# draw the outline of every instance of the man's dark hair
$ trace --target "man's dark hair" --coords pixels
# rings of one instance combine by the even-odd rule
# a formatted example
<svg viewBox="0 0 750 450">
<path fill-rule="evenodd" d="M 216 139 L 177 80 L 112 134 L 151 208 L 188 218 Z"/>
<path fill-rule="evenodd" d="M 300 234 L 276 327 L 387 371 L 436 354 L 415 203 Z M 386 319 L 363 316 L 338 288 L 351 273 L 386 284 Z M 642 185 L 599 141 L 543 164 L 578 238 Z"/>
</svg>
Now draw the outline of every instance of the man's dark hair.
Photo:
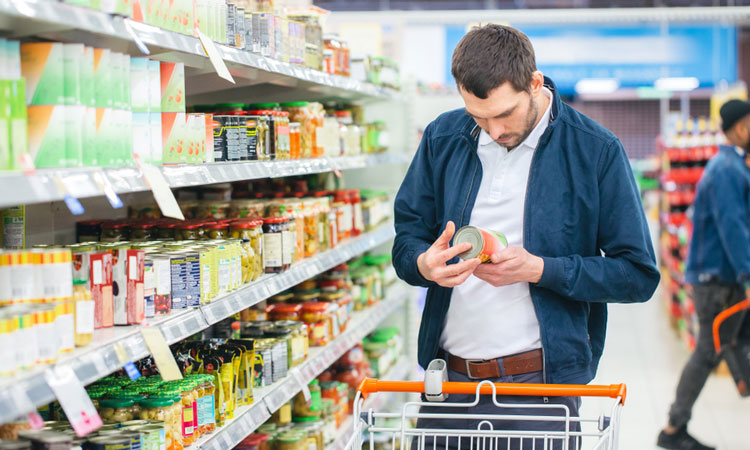
<svg viewBox="0 0 750 450">
<path fill-rule="evenodd" d="M 533 72 L 536 71 L 535 55 L 533 47 L 528 37 L 520 31 L 512 27 L 494 24 L 489 24 L 484 26 L 474 28 L 462 38 L 453 53 L 451 71 L 459 87 L 479 98 L 486 99 L 491 91 L 508 81 L 517 91 L 529 91 Z"/>
</svg>

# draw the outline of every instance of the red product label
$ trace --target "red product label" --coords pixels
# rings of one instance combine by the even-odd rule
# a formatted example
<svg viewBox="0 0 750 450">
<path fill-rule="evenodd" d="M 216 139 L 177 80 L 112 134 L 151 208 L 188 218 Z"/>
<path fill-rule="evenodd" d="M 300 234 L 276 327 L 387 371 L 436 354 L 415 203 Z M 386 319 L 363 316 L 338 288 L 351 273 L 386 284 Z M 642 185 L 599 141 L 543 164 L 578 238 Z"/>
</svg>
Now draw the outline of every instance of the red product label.
<svg viewBox="0 0 750 450">
<path fill-rule="evenodd" d="M 127 255 L 127 320 L 128 324 L 139 324 L 144 320 L 145 312 L 144 287 L 145 251 L 141 250 L 128 250 Z"/>
<path fill-rule="evenodd" d="M 114 326 L 114 321 L 113 276 L 112 270 L 113 266 L 113 260 L 110 252 L 93 254 L 90 257 L 90 284 L 92 295 L 94 302 L 94 326 L 96 329 Z"/>
<path fill-rule="evenodd" d="M 489 261 L 492 255 L 507 247 L 507 240 L 504 235 L 493 231 L 476 227 L 482 233 L 484 244 L 480 254 L 476 256 L 484 263 Z"/>
<path fill-rule="evenodd" d="M 194 405 L 187 407 L 183 407 L 182 414 L 182 431 L 183 437 L 188 437 L 194 435 L 194 424 L 196 417 Z"/>
</svg>

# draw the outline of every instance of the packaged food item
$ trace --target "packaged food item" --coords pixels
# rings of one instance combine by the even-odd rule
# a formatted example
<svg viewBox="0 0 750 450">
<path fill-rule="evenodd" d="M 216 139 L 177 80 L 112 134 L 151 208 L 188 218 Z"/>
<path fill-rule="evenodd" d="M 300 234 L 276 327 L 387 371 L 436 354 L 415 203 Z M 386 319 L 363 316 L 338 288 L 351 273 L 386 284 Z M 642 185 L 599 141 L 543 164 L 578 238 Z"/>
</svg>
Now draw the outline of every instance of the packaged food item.
<svg viewBox="0 0 750 450">
<path fill-rule="evenodd" d="M 160 62 L 161 94 L 161 112 L 174 113 L 185 113 L 185 76 L 183 63 L 178 63 Z"/>
<path fill-rule="evenodd" d="M 145 252 L 141 250 L 129 249 L 115 249 L 113 270 L 114 296 L 115 307 L 114 316 L 114 323 L 118 325 L 139 324 L 143 321 L 145 315 L 144 290 L 143 282 L 145 267 Z"/>
<path fill-rule="evenodd" d="M 79 243 L 99 241 L 101 236 L 101 226 L 104 221 L 98 220 L 89 220 L 85 221 L 76 222 L 76 239 Z"/>
<path fill-rule="evenodd" d="M 167 255 L 155 254 L 149 254 L 146 258 L 144 264 L 149 263 L 153 266 L 153 273 L 155 290 L 153 303 L 154 315 L 167 314 L 171 311 L 172 303 L 172 298 L 171 294 L 172 286 L 171 258 Z M 147 303 L 145 308 L 151 308 Z"/>
<path fill-rule="evenodd" d="M 322 411 L 322 400 L 321 387 L 319 381 L 315 379 L 308 384 L 308 388 L 310 393 L 310 401 L 308 401 L 303 393 L 298 393 L 293 400 L 293 416 L 296 418 L 320 418 Z"/>
<path fill-rule="evenodd" d="M 155 224 L 151 223 L 142 223 L 138 224 L 131 224 L 129 227 L 130 231 L 129 235 L 131 241 L 138 242 L 152 241 L 157 238 L 158 229 Z"/>
<path fill-rule="evenodd" d="M 489 262 L 492 255 L 508 246 L 506 237 L 501 233 L 472 226 L 465 226 L 457 231 L 454 238 L 454 245 L 458 245 L 467 242 L 472 245 L 471 249 L 457 256 L 464 260 L 478 258 L 484 263 Z"/>
<path fill-rule="evenodd" d="M 301 318 L 300 314 L 303 310 L 303 305 L 299 304 L 292 304 L 280 303 L 272 306 L 269 313 L 270 319 L 275 321 L 280 320 L 299 321 Z"/>
<path fill-rule="evenodd" d="M 185 251 L 173 254 L 170 258 L 171 270 L 171 284 L 172 309 L 184 309 L 190 307 L 200 306 L 201 280 L 200 254 L 192 251 Z"/>
<path fill-rule="evenodd" d="M 99 415 L 105 423 L 120 423 L 132 420 L 137 417 L 133 413 L 134 401 L 129 399 L 104 399 L 99 401 Z"/>
<path fill-rule="evenodd" d="M 109 327 L 114 326 L 114 307 L 113 292 L 112 269 L 112 253 L 104 252 L 106 253 L 95 253 L 90 255 L 90 286 L 92 295 L 94 302 L 94 325 L 95 329 Z"/>
<path fill-rule="evenodd" d="M 286 219 L 279 217 L 275 218 L 267 218 L 263 219 L 263 257 L 265 273 L 278 273 L 287 269 L 289 264 L 284 262 L 284 244 L 283 240 L 285 224 L 288 223 Z"/>
</svg>

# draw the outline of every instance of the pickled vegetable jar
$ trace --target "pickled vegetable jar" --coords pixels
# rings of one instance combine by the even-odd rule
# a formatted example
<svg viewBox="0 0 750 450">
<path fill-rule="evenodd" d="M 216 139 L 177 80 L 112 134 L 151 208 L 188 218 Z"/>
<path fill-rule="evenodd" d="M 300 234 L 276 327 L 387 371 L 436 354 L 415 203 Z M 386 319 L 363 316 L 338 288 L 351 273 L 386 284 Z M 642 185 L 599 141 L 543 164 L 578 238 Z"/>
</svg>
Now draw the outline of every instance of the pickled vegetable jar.
<svg viewBox="0 0 750 450">
<path fill-rule="evenodd" d="M 331 331 L 331 316 L 328 303 L 320 302 L 310 302 L 303 305 L 301 316 L 303 322 L 308 325 L 309 346 L 325 346 L 330 342 L 332 334 Z"/>
<path fill-rule="evenodd" d="M 81 347 L 89 345 L 93 339 L 94 323 L 94 303 L 90 289 L 88 280 L 74 280 L 73 285 L 74 318 L 75 324 L 75 329 L 74 342 L 76 347 Z"/>
<path fill-rule="evenodd" d="M 133 420 L 139 416 L 133 414 L 133 407 L 136 403 L 132 400 L 126 399 L 102 399 L 99 403 L 99 414 L 103 422 L 108 423 L 120 423 Z"/>
</svg>

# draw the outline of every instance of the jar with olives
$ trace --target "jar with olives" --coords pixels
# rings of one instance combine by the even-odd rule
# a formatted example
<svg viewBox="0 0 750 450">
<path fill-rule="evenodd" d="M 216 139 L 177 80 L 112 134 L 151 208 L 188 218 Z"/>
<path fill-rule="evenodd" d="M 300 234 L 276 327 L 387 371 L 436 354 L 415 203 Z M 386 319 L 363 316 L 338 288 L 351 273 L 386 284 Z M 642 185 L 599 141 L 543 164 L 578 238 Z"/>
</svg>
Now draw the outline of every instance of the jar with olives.
<svg viewBox="0 0 750 450">
<path fill-rule="evenodd" d="M 178 386 L 181 395 L 182 419 L 181 429 L 183 442 L 183 446 L 188 446 L 197 441 L 198 435 L 195 429 L 195 406 L 197 399 L 194 383 L 188 380 L 183 380 Z"/>
<path fill-rule="evenodd" d="M 133 412 L 134 401 L 129 399 L 113 399 L 102 399 L 99 403 L 99 415 L 104 423 L 120 423 L 132 420 L 138 417 L 138 415 L 134 415 Z"/>
<path fill-rule="evenodd" d="M 198 423 L 202 433 L 207 434 L 213 433 L 216 429 L 215 412 L 215 393 L 214 376 L 209 374 L 204 374 L 199 376 L 198 380 L 201 382 L 201 397 L 198 403 Z"/>
<path fill-rule="evenodd" d="M 123 222 L 112 222 L 106 222 L 102 223 L 101 228 L 101 242 L 119 242 L 129 240 L 127 224 Z"/>
<path fill-rule="evenodd" d="M 136 242 L 140 242 L 151 241 L 157 238 L 158 233 L 158 229 L 154 223 L 139 223 L 137 224 L 131 224 L 129 228 L 130 229 L 130 233 L 129 240 Z"/>
<path fill-rule="evenodd" d="M 220 223 L 212 223 L 204 224 L 202 228 L 203 234 L 203 239 L 219 240 L 228 238 L 228 228 L 226 224 L 218 222 Z"/>
<path fill-rule="evenodd" d="M 179 241 L 180 240 L 199 240 L 201 235 L 201 229 L 200 224 L 194 223 L 184 223 L 176 226 L 175 233 L 175 239 Z"/>
<path fill-rule="evenodd" d="M 171 406 L 168 407 L 171 413 L 171 423 L 165 422 L 165 431 L 171 435 L 172 446 L 173 450 L 183 450 L 184 446 L 182 436 L 182 396 L 179 389 L 162 389 L 156 393 L 153 398 L 166 399 L 171 401 Z"/>
</svg>

